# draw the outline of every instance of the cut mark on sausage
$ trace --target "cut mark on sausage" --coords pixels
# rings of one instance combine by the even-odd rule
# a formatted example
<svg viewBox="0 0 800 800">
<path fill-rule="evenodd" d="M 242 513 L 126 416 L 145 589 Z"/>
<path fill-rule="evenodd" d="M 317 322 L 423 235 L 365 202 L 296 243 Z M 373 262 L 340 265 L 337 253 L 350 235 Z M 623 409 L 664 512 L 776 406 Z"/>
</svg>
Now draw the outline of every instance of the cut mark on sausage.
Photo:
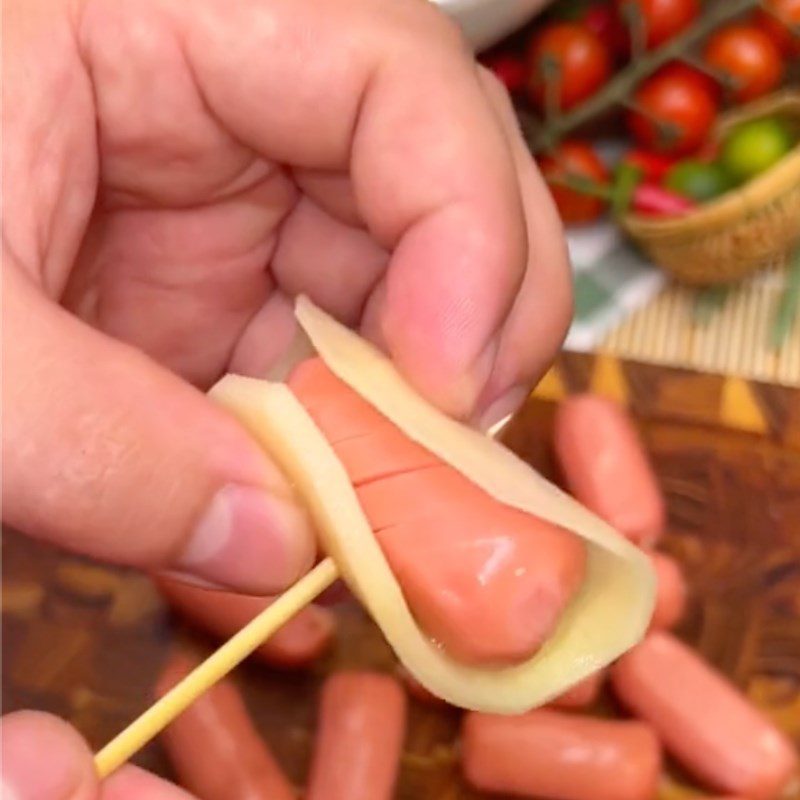
<svg viewBox="0 0 800 800">
<path fill-rule="evenodd" d="M 529 659 L 554 630 L 561 615 L 584 579 L 586 564 L 585 544 L 573 533 L 527 513 L 499 503 L 476 484 L 411 439 L 318 360 L 299 365 L 288 384 L 329 442 L 355 489 L 357 498 L 413 614 L 427 634 L 464 662 L 488 664 L 513 664 Z"/>
<path fill-rule="evenodd" d="M 390 480 L 405 475 L 422 473 L 440 466 L 439 464 L 432 463 L 419 467 L 405 467 L 399 466 L 395 469 L 389 468 L 385 471 L 376 473 L 375 475 L 353 483 L 356 489 L 362 489 L 384 480 Z"/>
</svg>

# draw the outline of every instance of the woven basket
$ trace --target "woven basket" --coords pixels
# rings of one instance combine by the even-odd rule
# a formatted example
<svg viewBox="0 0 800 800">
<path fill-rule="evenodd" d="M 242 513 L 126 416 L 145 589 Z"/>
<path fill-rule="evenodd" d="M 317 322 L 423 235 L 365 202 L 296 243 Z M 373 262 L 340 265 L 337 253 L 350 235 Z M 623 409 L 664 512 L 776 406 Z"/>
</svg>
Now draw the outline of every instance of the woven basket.
<svg viewBox="0 0 800 800">
<path fill-rule="evenodd" d="M 773 266 L 785 257 L 800 240 L 800 143 L 771 168 L 739 188 L 678 217 L 659 219 L 629 213 L 622 221 L 622 227 L 655 263 L 684 283 L 699 285 L 721 284 L 734 282 L 764 267 Z M 784 118 L 800 141 L 800 92 L 792 90 L 773 95 L 736 110 L 722 118 L 716 132 L 718 138 L 735 125 L 746 120 L 772 115 Z"/>
</svg>

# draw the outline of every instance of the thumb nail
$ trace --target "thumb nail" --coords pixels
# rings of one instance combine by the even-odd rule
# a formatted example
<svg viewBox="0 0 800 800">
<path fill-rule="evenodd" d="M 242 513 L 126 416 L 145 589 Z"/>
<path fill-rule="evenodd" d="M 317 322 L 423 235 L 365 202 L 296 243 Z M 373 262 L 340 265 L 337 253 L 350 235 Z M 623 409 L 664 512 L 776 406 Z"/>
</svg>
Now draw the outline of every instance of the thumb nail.
<svg viewBox="0 0 800 800">
<path fill-rule="evenodd" d="M 493 431 L 501 423 L 505 422 L 510 416 L 522 406 L 531 391 L 528 387 L 517 386 L 509 390 L 493 402 L 489 406 L 479 418 L 478 426 L 483 432 Z"/>
<path fill-rule="evenodd" d="M 185 549 L 175 565 L 177 570 L 222 585 L 248 592 L 274 594 L 284 590 L 302 576 L 312 565 L 315 551 L 313 530 L 306 512 L 290 501 L 273 495 L 261 488 L 239 484 L 229 484 L 217 491 L 198 521 Z"/>
</svg>

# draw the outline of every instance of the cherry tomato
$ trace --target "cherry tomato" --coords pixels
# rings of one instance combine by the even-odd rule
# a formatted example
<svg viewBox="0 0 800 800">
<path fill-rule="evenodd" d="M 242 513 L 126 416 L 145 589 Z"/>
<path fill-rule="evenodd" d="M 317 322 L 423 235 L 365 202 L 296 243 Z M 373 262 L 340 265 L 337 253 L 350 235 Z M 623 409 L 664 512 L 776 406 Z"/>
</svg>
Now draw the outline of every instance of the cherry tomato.
<svg viewBox="0 0 800 800">
<path fill-rule="evenodd" d="M 764 8 L 757 11 L 754 16 L 754 23 L 768 35 L 784 56 L 800 55 L 800 0 L 766 0 Z"/>
<path fill-rule="evenodd" d="M 740 101 L 748 101 L 766 94 L 779 84 L 783 76 L 784 68 L 780 51 L 768 35 L 761 29 L 751 25 L 733 24 L 720 29 L 710 37 L 706 45 L 704 56 L 706 62 L 712 67 L 730 76 L 735 82 L 733 96 Z"/>
<path fill-rule="evenodd" d="M 548 64 L 552 64 L 556 71 L 554 77 L 559 109 L 568 109 L 595 92 L 608 78 L 611 72 L 610 57 L 604 45 L 593 33 L 575 23 L 556 23 L 545 27 L 532 41 L 529 53 L 530 72 L 529 87 L 531 98 L 541 109 L 546 103 Z"/>
<path fill-rule="evenodd" d="M 744 182 L 766 171 L 789 152 L 793 144 L 791 132 L 783 121 L 773 118 L 761 118 L 743 123 L 730 132 L 723 143 L 721 153 L 721 164 L 737 182 Z"/>
<path fill-rule="evenodd" d="M 698 0 L 616 0 L 618 8 L 623 20 L 627 20 L 634 14 L 640 15 L 646 31 L 645 43 L 647 49 L 653 49 L 671 39 L 688 27 L 699 14 L 700 9 Z"/>
<path fill-rule="evenodd" d="M 677 80 L 693 81 L 717 100 L 721 100 L 722 96 L 722 87 L 719 82 L 714 79 L 707 73 L 689 64 L 679 61 L 669 62 L 658 71 L 662 77 L 670 77 Z"/>
<path fill-rule="evenodd" d="M 484 66 L 491 70 L 504 85 L 510 94 L 515 94 L 524 89 L 527 77 L 527 71 L 524 61 L 516 55 L 509 53 L 495 53 L 486 55 L 480 59 Z"/>
<path fill-rule="evenodd" d="M 660 182 L 675 164 L 675 159 L 660 153 L 656 153 L 643 150 L 631 150 L 623 156 L 620 163 L 629 165 L 638 168 L 641 172 L 643 180 L 656 183 Z"/>
<path fill-rule="evenodd" d="M 683 196 L 699 202 L 704 202 L 715 198 L 725 193 L 733 187 L 734 182 L 725 169 L 719 163 L 710 163 L 695 159 L 691 159 L 677 163 L 666 176 L 663 183 L 665 187 Z"/>
<path fill-rule="evenodd" d="M 601 42 L 605 44 L 610 54 L 618 60 L 624 58 L 628 53 L 627 31 L 618 13 L 615 3 L 611 0 L 583 0 L 577 3 L 556 5 L 554 14 L 557 19 L 577 23 L 595 34 Z"/>
<path fill-rule="evenodd" d="M 615 6 L 610 2 L 594 2 L 588 7 L 582 20 L 582 24 L 600 39 L 616 57 L 624 57 L 627 53 L 627 32 Z"/>
<path fill-rule="evenodd" d="M 552 195 L 562 219 L 566 224 L 577 224 L 591 222 L 603 214 L 607 203 L 603 199 L 585 194 L 558 184 L 558 180 L 563 180 L 566 176 L 588 179 L 598 184 L 606 185 L 609 180 L 608 171 L 593 148 L 587 143 L 575 140 L 568 140 L 561 143 L 556 150 L 540 159 L 540 169 L 549 186 Z"/>
<path fill-rule="evenodd" d="M 650 150 L 677 155 L 683 155 L 698 149 L 707 138 L 718 112 L 718 101 L 701 83 L 687 76 L 676 75 L 672 69 L 658 72 L 640 86 L 634 96 L 634 103 L 642 110 L 628 113 L 627 122 L 630 131 L 640 145 Z"/>
</svg>

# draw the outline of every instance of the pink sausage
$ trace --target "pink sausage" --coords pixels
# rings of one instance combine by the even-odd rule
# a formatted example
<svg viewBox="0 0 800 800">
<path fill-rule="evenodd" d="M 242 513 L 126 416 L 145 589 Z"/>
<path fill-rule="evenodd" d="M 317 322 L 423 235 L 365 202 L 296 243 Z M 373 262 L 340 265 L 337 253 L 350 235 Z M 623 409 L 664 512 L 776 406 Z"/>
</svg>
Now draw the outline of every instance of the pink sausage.
<svg viewBox="0 0 800 800">
<path fill-rule="evenodd" d="M 568 710 L 581 709 L 591 705 L 597 700 L 606 677 L 607 670 L 602 669 L 589 676 L 553 700 L 548 705 L 553 708 Z"/>
<path fill-rule="evenodd" d="M 224 679 L 207 691 L 165 729 L 162 739 L 172 764 L 183 786 L 203 800 L 296 800 L 297 794 L 268 748 L 255 729 L 240 695 L 232 682 Z M 159 680 L 156 692 L 161 697 L 197 665 L 182 654 L 169 661 Z"/>
<path fill-rule="evenodd" d="M 653 632 L 639 645 L 620 659 L 612 669 L 612 684 L 621 701 L 637 715 L 652 724 L 667 747 L 686 768 L 711 788 L 760 800 L 768 800 L 778 795 L 797 768 L 797 755 L 788 739 L 728 681 L 687 646 L 666 632 Z"/>
<path fill-rule="evenodd" d="M 247 624 L 271 602 L 271 598 L 244 595 L 195 587 L 173 579 L 158 578 L 156 583 L 161 593 L 171 606 L 195 625 L 220 638 L 227 639 Z M 303 609 L 276 632 L 254 652 L 254 656 L 272 666 L 289 667 L 305 666 L 319 658 L 330 649 L 335 633 L 335 618 L 330 610 L 312 605 Z"/>
<path fill-rule="evenodd" d="M 671 629 L 680 622 L 684 615 L 687 603 L 687 586 L 681 569 L 677 561 L 669 556 L 661 553 L 654 552 L 649 555 L 657 577 L 657 588 L 656 603 L 650 625 L 651 629 Z"/>
<path fill-rule="evenodd" d="M 421 684 L 402 666 L 398 666 L 396 671 L 398 675 L 403 682 L 409 695 L 416 700 L 425 705 L 433 707 L 443 707 L 449 705 L 446 701 L 432 693 Z"/>
<path fill-rule="evenodd" d="M 628 538 L 641 546 L 652 547 L 664 531 L 666 514 L 664 500 L 653 471 L 631 419 L 620 406 L 601 396 L 585 394 L 571 397 L 562 402 L 555 418 L 554 441 L 555 451 L 569 490 L 575 498 Z"/>
<path fill-rule="evenodd" d="M 462 766 L 468 782 L 478 790 L 554 800 L 653 800 L 660 772 L 661 755 L 657 737 L 648 724 L 632 721 L 609 721 L 540 709 L 521 716 L 500 716 L 473 712 L 466 715 L 462 730 Z"/>
<path fill-rule="evenodd" d="M 328 678 L 323 685 L 315 745 L 306 800 L 391 800 L 399 770 L 399 762 L 406 730 L 407 698 L 399 683 L 388 675 L 366 672 L 340 672 Z"/>
</svg>

